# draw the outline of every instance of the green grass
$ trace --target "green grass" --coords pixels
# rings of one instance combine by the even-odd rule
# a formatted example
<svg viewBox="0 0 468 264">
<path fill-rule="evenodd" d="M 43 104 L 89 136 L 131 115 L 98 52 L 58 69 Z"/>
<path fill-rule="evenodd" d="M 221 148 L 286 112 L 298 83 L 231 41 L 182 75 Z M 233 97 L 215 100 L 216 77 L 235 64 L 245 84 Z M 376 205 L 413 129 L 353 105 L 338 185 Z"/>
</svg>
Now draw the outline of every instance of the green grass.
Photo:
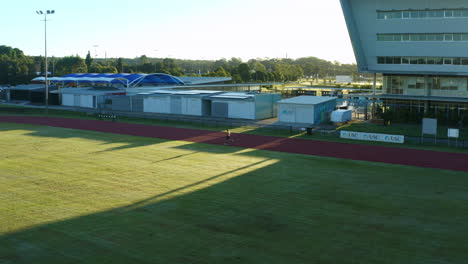
<svg viewBox="0 0 468 264">
<path fill-rule="evenodd" d="M 171 141 L 50 127 L 0 123 L 0 263 L 280 263 L 467 263 L 466 237 L 468 226 L 468 178 L 466 173 L 335 159 L 175 141 Z"/>
</svg>

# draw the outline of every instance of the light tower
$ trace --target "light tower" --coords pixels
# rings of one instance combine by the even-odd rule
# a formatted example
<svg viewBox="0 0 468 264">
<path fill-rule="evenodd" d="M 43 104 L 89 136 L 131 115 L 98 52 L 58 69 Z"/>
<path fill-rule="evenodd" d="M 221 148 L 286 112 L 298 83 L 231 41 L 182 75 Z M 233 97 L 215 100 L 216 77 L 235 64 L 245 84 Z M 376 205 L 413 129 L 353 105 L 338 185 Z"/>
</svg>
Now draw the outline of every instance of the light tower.
<svg viewBox="0 0 468 264">
<path fill-rule="evenodd" d="M 47 15 L 51 15 L 55 13 L 55 11 L 53 10 L 47 10 L 44 12 L 40 10 L 35 12 L 39 15 L 43 15 L 44 17 L 44 38 L 45 58 L 45 89 L 46 87 L 45 94 L 46 116 L 48 116 L 49 94 L 49 90 L 48 75 L 48 68 L 47 49 Z"/>
</svg>

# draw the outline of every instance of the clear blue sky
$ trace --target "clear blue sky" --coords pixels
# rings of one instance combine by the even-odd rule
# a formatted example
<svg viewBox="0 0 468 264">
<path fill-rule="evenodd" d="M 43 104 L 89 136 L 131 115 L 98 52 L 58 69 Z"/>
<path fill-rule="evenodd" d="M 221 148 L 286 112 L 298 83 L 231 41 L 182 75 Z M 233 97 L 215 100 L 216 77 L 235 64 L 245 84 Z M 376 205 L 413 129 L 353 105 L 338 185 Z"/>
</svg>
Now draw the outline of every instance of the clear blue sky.
<svg viewBox="0 0 468 264">
<path fill-rule="evenodd" d="M 42 19 L 35 11 L 40 10 L 54 9 L 56 13 L 48 18 L 48 52 L 50 56 L 79 55 L 83 58 L 89 49 L 93 56 L 102 57 L 124 57 L 133 58 L 144 54 L 150 57 L 165 57 L 195 59 L 211 59 L 239 57 L 245 60 L 253 58 L 283 58 L 287 55 L 291 58 L 313 56 L 329 60 L 335 60 L 345 63 L 354 63 L 355 60 L 339 2 L 338 0 L 189 0 L 82 0 L 78 1 L 60 0 L 18 0 L 2 2 L 0 45 L 6 45 L 21 49 L 28 55 L 42 55 L 44 51 L 44 29 Z"/>
</svg>

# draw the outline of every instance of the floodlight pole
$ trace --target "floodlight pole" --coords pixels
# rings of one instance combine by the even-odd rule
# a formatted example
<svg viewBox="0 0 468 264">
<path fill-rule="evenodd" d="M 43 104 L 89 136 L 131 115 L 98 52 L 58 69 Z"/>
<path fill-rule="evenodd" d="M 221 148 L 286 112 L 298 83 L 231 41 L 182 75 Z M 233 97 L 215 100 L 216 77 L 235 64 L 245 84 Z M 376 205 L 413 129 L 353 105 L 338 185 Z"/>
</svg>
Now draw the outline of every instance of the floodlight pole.
<svg viewBox="0 0 468 264">
<path fill-rule="evenodd" d="M 48 13 L 50 15 L 55 13 L 55 11 L 53 10 L 47 10 L 44 12 L 41 10 L 35 12 L 39 15 L 44 15 L 44 39 L 45 59 L 45 106 L 46 116 L 48 116 L 49 100 L 49 92 L 48 73 L 48 68 L 47 49 L 47 17 Z"/>
</svg>

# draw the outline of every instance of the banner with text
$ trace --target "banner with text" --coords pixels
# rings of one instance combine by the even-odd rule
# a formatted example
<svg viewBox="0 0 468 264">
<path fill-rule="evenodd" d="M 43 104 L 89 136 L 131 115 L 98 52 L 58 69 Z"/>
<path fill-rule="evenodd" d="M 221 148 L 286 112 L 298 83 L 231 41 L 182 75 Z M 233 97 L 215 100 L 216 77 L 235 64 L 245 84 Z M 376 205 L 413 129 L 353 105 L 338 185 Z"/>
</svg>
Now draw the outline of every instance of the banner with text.
<svg viewBox="0 0 468 264">
<path fill-rule="evenodd" d="M 385 134 L 369 133 L 356 132 L 348 131 L 339 131 L 341 132 L 340 136 L 341 138 L 358 140 L 367 141 L 376 141 L 381 142 L 396 143 L 403 144 L 404 142 L 404 136 L 398 135 L 389 135 Z"/>
</svg>

